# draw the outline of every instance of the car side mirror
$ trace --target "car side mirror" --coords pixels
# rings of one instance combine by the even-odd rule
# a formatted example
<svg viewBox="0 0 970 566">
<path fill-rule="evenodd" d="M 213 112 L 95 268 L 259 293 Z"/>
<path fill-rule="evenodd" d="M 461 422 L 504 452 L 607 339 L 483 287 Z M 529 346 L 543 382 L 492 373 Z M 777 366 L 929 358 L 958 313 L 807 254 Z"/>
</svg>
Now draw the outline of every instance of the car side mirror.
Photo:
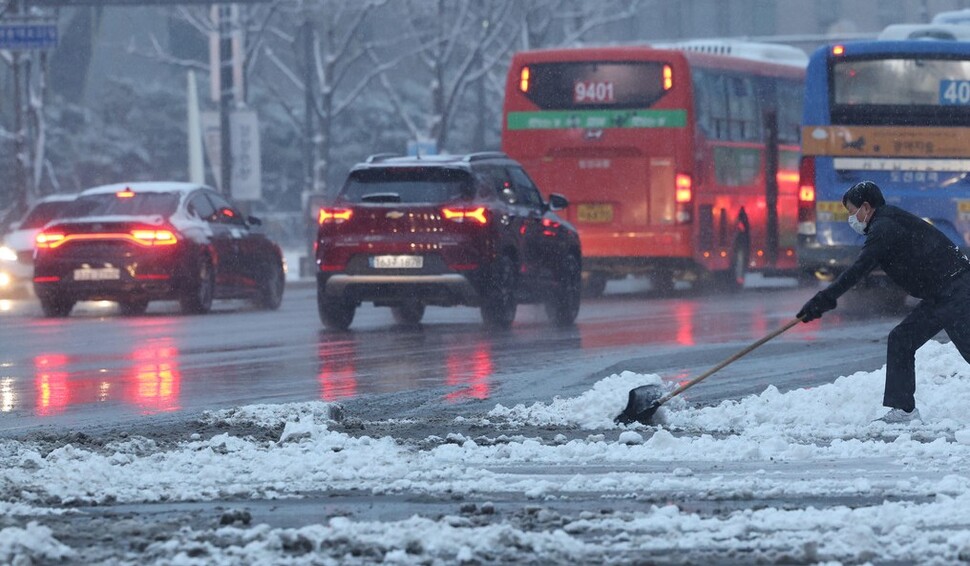
<svg viewBox="0 0 970 566">
<path fill-rule="evenodd" d="M 248 224 L 255 226 L 260 226 L 263 224 L 262 223 L 261 219 L 255 216 L 248 216 L 246 220 Z"/>
<path fill-rule="evenodd" d="M 550 194 L 548 202 L 549 210 L 555 211 L 564 209 L 568 207 L 568 199 L 562 195 L 558 194 Z"/>
</svg>

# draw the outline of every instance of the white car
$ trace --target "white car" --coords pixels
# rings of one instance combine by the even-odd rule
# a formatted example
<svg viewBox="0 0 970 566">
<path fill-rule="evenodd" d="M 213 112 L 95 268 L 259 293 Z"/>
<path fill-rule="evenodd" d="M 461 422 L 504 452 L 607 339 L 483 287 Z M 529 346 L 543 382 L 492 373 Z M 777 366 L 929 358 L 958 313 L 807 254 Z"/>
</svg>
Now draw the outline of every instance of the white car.
<svg viewBox="0 0 970 566">
<path fill-rule="evenodd" d="M 75 198 L 75 194 L 57 194 L 44 197 L 34 202 L 22 219 L 10 225 L 10 230 L 0 238 L 0 297 L 11 297 L 28 296 L 32 291 L 34 238 L 48 222 L 58 217 Z"/>
</svg>

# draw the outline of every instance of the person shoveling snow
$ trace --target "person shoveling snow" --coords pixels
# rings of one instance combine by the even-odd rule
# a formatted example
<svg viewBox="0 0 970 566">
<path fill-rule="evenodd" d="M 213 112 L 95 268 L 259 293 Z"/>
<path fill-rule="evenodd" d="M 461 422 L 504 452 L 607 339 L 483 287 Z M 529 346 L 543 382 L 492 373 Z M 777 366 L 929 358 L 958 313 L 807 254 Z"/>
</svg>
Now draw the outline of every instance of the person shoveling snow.
<svg viewBox="0 0 970 566">
<path fill-rule="evenodd" d="M 806 323 L 816 319 L 837 306 L 837 300 L 878 265 L 892 281 L 912 296 L 921 299 L 920 304 L 891 331 L 888 337 L 886 375 L 883 404 L 891 410 L 879 420 L 888 423 L 906 422 L 921 419 L 915 404 L 915 354 L 918 349 L 941 330 L 945 331 L 964 359 L 970 362 L 970 261 L 946 235 L 925 220 L 901 209 L 887 204 L 878 186 L 869 180 L 850 186 L 841 201 L 849 213 L 848 221 L 854 230 L 866 238 L 859 256 L 853 264 L 825 289 L 819 292 L 802 307 L 797 316 Z"/>
<path fill-rule="evenodd" d="M 672 398 L 795 325 L 799 320 L 805 323 L 818 319 L 826 312 L 837 307 L 837 299 L 878 266 L 893 282 L 921 302 L 889 335 L 883 405 L 890 409 L 879 421 L 892 424 L 922 419 L 915 405 L 915 354 L 919 348 L 943 329 L 963 358 L 970 363 L 970 260 L 945 234 L 928 222 L 895 206 L 887 205 L 879 187 L 871 181 L 863 181 L 848 188 L 841 201 L 849 213 L 848 221 L 853 230 L 866 237 L 862 250 L 854 263 L 824 290 L 820 291 L 801 308 L 794 319 L 706 372 L 666 394 L 656 385 L 641 386 L 630 390 L 627 405 L 615 419 L 617 424 L 648 423 L 660 407 Z"/>
</svg>

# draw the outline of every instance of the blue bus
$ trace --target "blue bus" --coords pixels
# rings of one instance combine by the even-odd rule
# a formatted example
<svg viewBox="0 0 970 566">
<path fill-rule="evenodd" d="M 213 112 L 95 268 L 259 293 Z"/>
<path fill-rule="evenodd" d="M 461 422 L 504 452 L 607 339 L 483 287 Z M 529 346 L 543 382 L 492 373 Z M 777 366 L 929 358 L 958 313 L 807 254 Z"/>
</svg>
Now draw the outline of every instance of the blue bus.
<svg viewBox="0 0 970 566">
<path fill-rule="evenodd" d="M 871 180 L 880 185 L 888 203 L 897 205 L 933 223 L 966 251 L 970 244 L 970 40 L 969 26 L 927 26 L 922 30 L 910 25 L 888 27 L 878 39 L 825 46 L 813 52 L 807 68 L 802 126 L 798 213 L 798 265 L 803 274 L 826 280 L 834 278 L 855 261 L 864 240 L 849 227 L 841 198 L 847 188 L 858 181 Z M 888 304 L 901 304 L 906 295 L 877 271 L 860 285 L 884 289 Z"/>
</svg>

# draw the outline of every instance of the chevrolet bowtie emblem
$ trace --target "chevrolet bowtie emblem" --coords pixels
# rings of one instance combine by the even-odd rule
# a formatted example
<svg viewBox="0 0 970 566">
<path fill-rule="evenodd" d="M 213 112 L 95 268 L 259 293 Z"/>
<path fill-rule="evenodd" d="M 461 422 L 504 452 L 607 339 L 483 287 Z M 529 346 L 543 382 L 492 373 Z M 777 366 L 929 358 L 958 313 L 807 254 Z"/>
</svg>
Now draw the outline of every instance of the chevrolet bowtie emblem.
<svg viewBox="0 0 970 566">
<path fill-rule="evenodd" d="M 399 219 L 403 217 L 404 216 L 404 212 L 398 211 L 391 211 L 386 213 L 386 217 L 388 218 L 395 219 Z"/>
</svg>

